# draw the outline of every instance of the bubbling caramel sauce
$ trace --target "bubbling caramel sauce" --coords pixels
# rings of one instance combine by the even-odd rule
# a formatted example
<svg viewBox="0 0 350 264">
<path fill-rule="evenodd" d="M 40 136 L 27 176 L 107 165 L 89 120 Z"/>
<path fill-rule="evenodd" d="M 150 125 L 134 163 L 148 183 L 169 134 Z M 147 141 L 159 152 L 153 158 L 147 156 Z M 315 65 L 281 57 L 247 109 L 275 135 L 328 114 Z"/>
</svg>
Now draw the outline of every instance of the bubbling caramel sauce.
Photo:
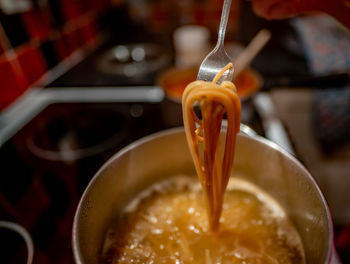
<svg viewBox="0 0 350 264">
<path fill-rule="evenodd" d="M 225 195 L 219 230 L 215 232 L 209 231 L 207 210 L 203 198 L 202 189 L 195 177 L 178 176 L 152 186 L 138 196 L 127 206 L 114 227 L 108 232 L 103 255 L 103 263 L 203 263 L 207 264 L 228 263 L 255 263 L 259 264 L 296 263 L 305 263 L 302 243 L 298 233 L 282 208 L 273 198 L 253 184 L 238 178 L 230 178 Z"/>
</svg>

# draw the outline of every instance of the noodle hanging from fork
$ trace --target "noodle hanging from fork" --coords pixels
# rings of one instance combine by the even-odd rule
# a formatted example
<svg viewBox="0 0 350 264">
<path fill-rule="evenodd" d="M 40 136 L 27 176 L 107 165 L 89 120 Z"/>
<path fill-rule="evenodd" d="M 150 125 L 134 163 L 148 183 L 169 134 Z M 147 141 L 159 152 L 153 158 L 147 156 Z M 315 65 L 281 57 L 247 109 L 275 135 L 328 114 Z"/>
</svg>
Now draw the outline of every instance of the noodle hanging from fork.
<svg viewBox="0 0 350 264">
<path fill-rule="evenodd" d="M 236 136 L 240 128 L 240 115 L 241 109 L 240 100 L 237 94 L 236 87 L 232 82 L 224 81 L 219 85 L 217 83 L 224 73 L 232 67 L 232 63 L 229 63 L 216 75 L 212 82 L 198 80 L 191 83 L 186 87 L 182 97 L 182 107 L 185 131 L 187 140 L 193 161 L 206 198 L 209 226 L 212 231 L 217 231 L 219 227 L 219 221 L 222 209 L 223 199 L 233 164 Z M 220 135 L 222 123 L 225 114 L 227 121 L 227 126 L 225 143 L 223 149 L 220 148 Z M 201 113 L 200 119 L 195 112 L 194 107 L 199 104 Z"/>
</svg>

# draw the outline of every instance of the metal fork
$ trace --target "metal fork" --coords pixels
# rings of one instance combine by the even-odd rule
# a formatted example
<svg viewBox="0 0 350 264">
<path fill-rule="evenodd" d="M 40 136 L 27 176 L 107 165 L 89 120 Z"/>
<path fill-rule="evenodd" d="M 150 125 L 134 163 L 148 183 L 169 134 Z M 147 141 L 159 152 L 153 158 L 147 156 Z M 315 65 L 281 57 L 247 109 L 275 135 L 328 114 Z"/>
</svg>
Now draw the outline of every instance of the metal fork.
<svg viewBox="0 0 350 264">
<path fill-rule="evenodd" d="M 218 34 L 218 39 L 217 43 L 215 47 L 206 57 L 201 64 L 199 70 L 197 77 L 197 80 L 212 81 L 217 73 L 224 67 L 229 63 L 233 61 L 231 59 L 224 49 L 224 41 L 226 29 L 227 24 L 231 5 L 231 0 L 225 0 L 223 5 L 220 24 Z M 230 70 L 226 71 L 224 75 L 219 79 L 218 84 L 225 80 L 232 81 L 234 71 L 233 67 Z"/>
</svg>

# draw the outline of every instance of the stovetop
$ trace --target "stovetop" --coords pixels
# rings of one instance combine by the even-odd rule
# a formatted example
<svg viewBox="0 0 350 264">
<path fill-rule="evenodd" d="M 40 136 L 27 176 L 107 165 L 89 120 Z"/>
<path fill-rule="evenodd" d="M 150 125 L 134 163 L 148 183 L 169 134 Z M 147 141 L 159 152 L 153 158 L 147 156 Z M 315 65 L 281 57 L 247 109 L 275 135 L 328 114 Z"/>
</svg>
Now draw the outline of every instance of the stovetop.
<svg viewBox="0 0 350 264">
<path fill-rule="evenodd" d="M 3 177 L 0 177 L 0 219 L 17 223 L 21 225 L 28 230 L 33 240 L 35 252 L 33 263 L 73 263 L 71 244 L 71 230 L 75 211 L 80 198 L 86 186 L 97 170 L 116 152 L 133 141 L 146 135 L 165 129 L 182 125 L 181 105 L 167 100 L 162 100 L 158 102 L 78 103 L 54 103 L 48 105 L 4 144 L 0 150 L 0 158 L 2 162 Z M 25 245 L 18 237 L 14 237 L 12 233 L 0 229 L 1 243 L 7 242 L 1 248 L 11 249 L 5 263 L 20 263 L 24 261 L 26 254 Z M 255 130 L 262 131 L 257 114 L 252 121 L 255 125 Z"/>
<path fill-rule="evenodd" d="M 0 178 L 0 219 L 17 223 L 27 229 L 32 237 L 35 251 L 33 263 L 73 263 L 71 244 L 71 231 L 74 214 L 81 195 L 89 181 L 101 165 L 112 155 L 124 146 L 141 137 L 160 130 L 175 126 L 181 125 L 181 118 L 177 122 L 169 124 L 162 114 L 163 103 L 139 103 L 59 103 L 50 105 L 46 108 L 3 145 L 0 151 L 3 172 Z M 1 248 L 10 250 L 8 257 L 3 263 L 24 263 L 26 254 L 24 242 L 19 239 L 9 232 L 0 229 L 1 243 Z"/>
<path fill-rule="evenodd" d="M 116 88 L 112 87 L 78 88 L 52 88 L 38 91 L 31 96 L 26 104 L 32 106 L 26 108 L 30 113 L 17 109 L 23 116 L 11 130 L 19 130 L 13 135 L 6 135 L 8 139 L 0 149 L 0 157 L 2 164 L 3 177 L 0 177 L 0 219 L 16 223 L 24 227 L 32 238 L 34 246 L 34 263 L 42 264 L 49 263 L 73 263 L 71 244 L 71 230 L 75 211 L 80 198 L 88 183 L 103 163 L 120 149 L 139 138 L 164 129 L 183 125 L 181 105 L 165 98 L 160 88 L 153 86 L 125 86 Z M 7 250 L 5 263 L 24 263 L 26 256 L 26 247 L 22 240 L 11 233 L 0 228 L 1 243 L 0 247 Z M 265 134 L 259 115 L 254 109 L 249 112 L 249 125 L 261 135 Z M 20 121 L 27 121 L 24 126 L 20 128 Z"/>
<path fill-rule="evenodd" d="M 82 62 L 43 89 L 33 91 L 21 106 L 16 106 L 11 113 L 2 116 L 0 122 L 0 156 L 2 167 L 2 174 L 0 178 L 0 219 L 17 223 L 26 228 L 34 241 L 34 263 L 42 264 L 73 263 L 71 244 L 71 230 L 75 211 L 81 195 L 89 181 L 104 162 L 120 149 L 137 139 L 157 131 L 182 125 L 181 106 L 165 98 L 160 88 L 155 86 L 157 72 L 134 79 L 113 76 L 96 70 L 96 62 L 107 48 L 104 47 L 89 56 Z M 243 122 L 251 127 L 260 135 L 268 137 L 275 133 L 269 129 L 277 127 L 285 138 L 282 125 L 273 113 L 264 111 L 264 105 L 269 104 L 268 96 L 263 94 L 248 104 L 247 112 L 243 113 Z M 26 247 L 21 238 L 8 231 L 0 229 L 0 248 L 6 251 L 7 258 L 1 262 L 8 263 L 25 263 Z M 253 65 L 265 76 L 274 74 L 279 75 L 290 70 L 282 67 L 279 62 L 292 68 L 292 63 L 286 64 L 290 59 L 282 60 L 273 45 L 258 57 Z M 340 245 L 350 245 L 349 230 L 338 228 Z M 294 66 L 303 64 L 303 67 L 293 67 L 303 73 L 305 69 L 304 61 L 299 58 Z M 272 67 L 264 67 L 267 58 Z M 6 127 L 2 127 L 2 123 L 9 123 Z M 280 69 L 281 73 L 276 73 L 275 69 Z M 14 121 L 13 116 L 21 116 Z"/>
<path fill-rule="evenodd" d="M 34 245 L 34 263 L 42 264 L 73 263 L 71 244 L 71 230 L 75 211 L 83 191 L 94 174 L 109 157 L 128 144 L 137 139 L 157 131 L 182 125 L 181 105 L 165 98 L 160 88 L 155 86 L 157 75 L 169 65 L 165 63 L 161 68 L 146 75 L 130 78 L 108 74 L 98 70 L 96 65 L 105 51 L 113 47 L 113 44 L 108 44 L 90 55 L 80 63 L 44 88 L 31 91 L 23 103 L 2 119 L 9 124 L 0 133 L 0 156 L 2 163 L 3 177 L 0 177 L 0 219 L 16 223 L 24 227 L 32 238 Z M 24 263 L 26 256 L 26 247 L 22 240 L 11 233 L 0 228 L 0 236 L 6 238 L 0 240 L 0 248 L 7 250 L 5 263 Z M 251 127 L 260 135 L 265 135 L 265 129 L 260 116 L 251 102 L 246 105 L 248 110 L 242 121 Z"/>
</svg>

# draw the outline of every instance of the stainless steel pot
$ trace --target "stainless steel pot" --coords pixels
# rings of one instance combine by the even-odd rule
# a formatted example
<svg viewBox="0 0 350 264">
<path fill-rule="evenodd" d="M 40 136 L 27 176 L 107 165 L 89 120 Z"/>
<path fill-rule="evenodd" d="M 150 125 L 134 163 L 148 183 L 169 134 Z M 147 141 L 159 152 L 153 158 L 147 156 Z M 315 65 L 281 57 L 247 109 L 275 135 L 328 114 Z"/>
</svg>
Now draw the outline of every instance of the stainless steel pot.
<svg viewBox="0 0 350 264">
<path fill-rule="evenodd" d="M 75 215 L 72 238 L 75 261 L 80 264 L 93 264 L 100 263 L 101 250 L 107 230 L 113 223 L 122 207 L 147 186 L 159 180 L 178 174 L 195 174 L 194 169 L 188 149 L 183 128 L 176 128 L 151 135 L 137 141 L 120 151 L 107 162 L 97 173 L 88 186 L 83 195 Z M 286 210 L 298 231 L 302 239 L 305 250 L 307 263 L 339 263 L 333 245 L 333 230 L 331 217 L 325 200 L 314 180 L 302 165 L 293 157 L 276 145 L 262 138 L 255 136 L 250 136 L 240 133 L 237 138 L 234 169 L 247 179 L 270 193 Z"/>
</svg>

